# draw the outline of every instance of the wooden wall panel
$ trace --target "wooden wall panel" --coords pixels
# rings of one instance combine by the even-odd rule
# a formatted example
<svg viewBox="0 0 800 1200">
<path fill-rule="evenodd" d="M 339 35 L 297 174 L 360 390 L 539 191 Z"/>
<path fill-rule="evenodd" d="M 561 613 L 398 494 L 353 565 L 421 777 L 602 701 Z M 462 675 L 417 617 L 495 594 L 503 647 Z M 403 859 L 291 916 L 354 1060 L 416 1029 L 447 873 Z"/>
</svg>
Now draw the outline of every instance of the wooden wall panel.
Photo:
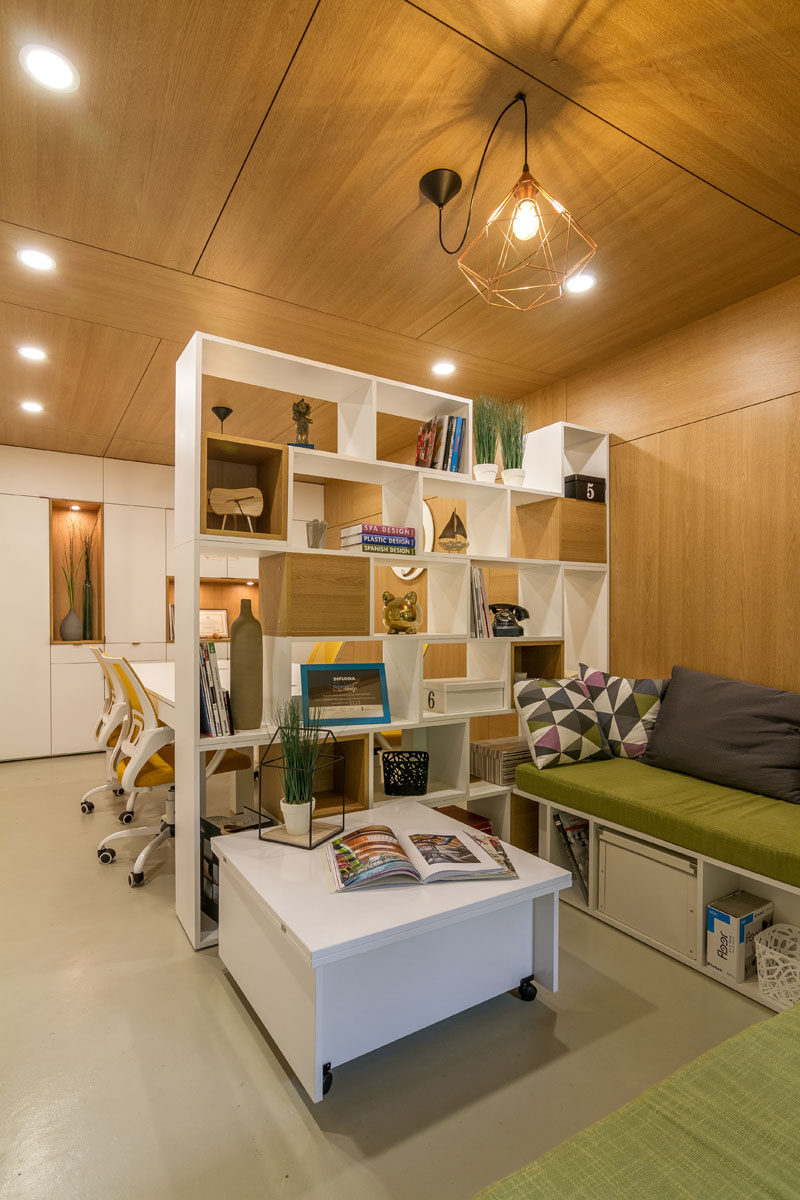
<svg viewBox="0 0 800 1200">
<path fill-rule="evenodd" d="M 612 450 L 611 559 L 611 669 L 622 674 L 664 676 L 677 664 L 772 686 L 800 690 L 800 641 L 797 634 L 797 597 L 800 592 L 800 395 L 795 394 L 618 446 Z"/>
</svg>

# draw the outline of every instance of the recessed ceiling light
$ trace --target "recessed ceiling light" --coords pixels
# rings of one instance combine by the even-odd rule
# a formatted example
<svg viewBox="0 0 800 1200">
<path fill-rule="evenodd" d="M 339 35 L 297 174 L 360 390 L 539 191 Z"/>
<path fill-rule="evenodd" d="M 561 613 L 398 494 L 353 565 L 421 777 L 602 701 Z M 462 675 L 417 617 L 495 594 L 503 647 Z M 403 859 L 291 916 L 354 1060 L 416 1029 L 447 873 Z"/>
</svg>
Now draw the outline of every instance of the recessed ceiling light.
<svg viewBox="0 0 800 1200">
<path fill-rule="evenodd" d="M 67 93 L 76 91 L 80 83 L 79 73 L 73 64 L 64 56 L 50 47 L 39 44 L 27 44 L 21 48 L 19 55 L 20 62 L 26 73 L 38 83 L 50 90 Z"/>
<path fill-rule="evenodd" d="M 71 505 L 70 506 L 70 511 L 77 512 L 77 511 L 81 511 L 80 507 L 81 506 L 77 504 L 73 504 Z"/>
<path fill-rule="evenodd" d="M 43 410 L 43 405 L 38 402 L 30 400 L 21 402 L 20 406 L 25 412 L 32 413 L 41 413 Z"/>
<path fill-rule="evenodd" d="M 581 293 L 589 290 L 594 287 L 597 281 L 595 275 L 589 272 L 582 272 L 567 279 L 565 283 L 566 290 L 573 293 Z"/>
<path fill-rule="evenodd" d="M 246 585 L 249 586 L 254 586 L 254 581 L 246 581 Z"/>
<path fill-rule="evenodd" d="M 56 265 L 55 261 L 50 255 L 38 250 L 30 248 L 26 248 L 17 252 L 17 258 L 25 265 L 32 269 L 43 271 L 49 271 L 54 269 Z"/>
<path fill-rule="evenodd" d="M 33 361 L 44 361 L 47 357 L 46 352 L 41 348 L 33 346 L 20 346 L 17 349 L 19 355 L 26 359 Z"/>
<path fill-rule="evenodd" d="M 447 361 L 440 361 L 433 364 L 432 369 L 433 373 L 442 376 L 447 376 L 453 374 L 457 368 L 454 363 Z"/>
</svg>

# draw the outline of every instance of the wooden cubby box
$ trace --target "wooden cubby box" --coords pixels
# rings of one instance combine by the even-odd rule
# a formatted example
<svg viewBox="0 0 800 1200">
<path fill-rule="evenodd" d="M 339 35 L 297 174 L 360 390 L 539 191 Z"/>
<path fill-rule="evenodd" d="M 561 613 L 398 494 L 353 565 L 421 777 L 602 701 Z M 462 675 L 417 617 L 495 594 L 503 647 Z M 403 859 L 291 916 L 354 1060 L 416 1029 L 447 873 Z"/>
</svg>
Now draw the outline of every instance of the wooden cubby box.
<svg viewBox="0 0 800 1200">
<path fill-rule="evenodd" d="M 602 503 L 564 498 L 558 498 L 520 506 L 512 510 L 511 533 L 511 557 L 604 563 L 607 557 L 606 536 L 606 504 Z"/>
<path fill-rule="evenodd" d="M 262 629 L 265 635 L 277 637 L 306 637 L 315 640 L 327 638 L 370 636 L 370 566 L 368 558 L 328 556 L 287 552 L 262 557 L 260 563 L 260 605 Z"/>
<path fill-rule="evenodd" d="M 253 583 L 240 579 L 218 578 L 201 578 L 199 589 L 199 609 L 226 609 L 228 614 L 228 623 L 229 631 L 233 621 L 240 615 L 240 607 L 242 599 L 251 601 L 253 615 L 259 619 L 259 588 Z M 166 599 L 167 607 L 166 616 L 167 642 L 173 641 L 169 634 L 169 605 L 174 604 L 175 596 L 174 577 L 168 577 Z M 229 638 L 215 640 L 229 641 Z"/>
<path fill-rule="evenodd" d="M 200 525 L 201 533 L 254 537 L 284 541 L 287 533 L 287 446 L 224 435 L 203 433 L 201 456 L 201 504 Z M 213 513 L 209 507 L 209 492 L 217 487 L 229 489 L 256 487 L 264 498 L 261 515 L 252 518 L 252 532 L 245 517 L 228 517 L 222 529 L 224 517 Z"/>
<path fill-rule="evenodd" d="M 313 794 L 316 802 L 314 817 L 335 816 L 340 810 L 342 789 L 344 793 L 346 812 L 369 808 L 368 764 L 369 738 L 365 736 L 337 737 L 337 751 L 343 755 L 342 763 L 328 763 L 320 767 L 314 775 Z M 262 810 L 274 816 L 279 822 L 283 821 L 279 803 L 283 793 L 281 772 L 278 767 L 261 766 L 261 798 Z M 276 744 L 272 749 L 269 760 L 278 759 L 281 753 L 280 745 Z"/>
<path fill-rule="evenodd" d="M 511 644 L 511 671 L 512 685 L 520 675 L 528 679 L 541 678 L 562 678 L 564 667 L 564 646 L 561 640 L 542 640 L 512 639 Z"/>
<path fill-rule="evenodd" d="M 95 527 L 90 560 L 90 576 L 92 584 L 92 607 L 93 611 L 92 634 L 89 639 L 80 639 L 66 644 L 77 644 L 82 641 L 93 642 L 104 642 L 103 565 L 103 503 L 77 500 L 51 499 L 50 504 L 50 572 L 51 644 L 64 644 L 60 634 L 60 625 L 70 608 L 67 588 L 62 569 L 65 551 L 68 545 L 70 529 L 74 530 L 76 549 L 79 565 L 75 588 L 75 610 L 79 618 L 83 619 L 83 596 L 84 574 L 82 537 Z"/>
</svg>

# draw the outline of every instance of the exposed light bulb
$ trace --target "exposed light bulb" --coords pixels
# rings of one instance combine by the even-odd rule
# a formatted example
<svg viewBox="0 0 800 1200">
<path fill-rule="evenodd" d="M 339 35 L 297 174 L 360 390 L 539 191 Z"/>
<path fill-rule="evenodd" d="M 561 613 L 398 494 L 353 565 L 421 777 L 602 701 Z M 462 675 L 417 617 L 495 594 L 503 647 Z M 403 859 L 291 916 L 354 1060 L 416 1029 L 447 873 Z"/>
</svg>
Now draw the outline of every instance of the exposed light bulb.
<svg viewBox="0 0 800 1200">
<path fill-rule="evenodd" d="M 567 279 L 564 285 L 567 291 L 574 293 L 581 293 L 590 290 L 597 283 L 595 275 L 589 272 L 582 272 Z"/>
<path fill-rule="evenodd" d="M 20 356 L 31 361 L 44 361 L 47 357 L 46 352 L 42 348 L 31 346 L 21 346 L 17 348 Z"/>
<path fill-rule="evenodd" d="M 43 405 L 38 402 L 30 400 L 21 402 L 20 406 L 25 412 L 32 413 L 41 413 L 43 410 Z"/>
<path fill-rule="evenodd" d="M 27 44 L 21 48 L 19 55 L 20 62 L 26 73 L 38 83 L 50 90 L 62 92 L 73 92 L 78 89 L 80 81 L 79 73 L 72 63 L 63 55 L 49 47 L 38 44 Z"/>
<path fill-rule="evenodd" d="M 54 269 L 56 265 L 55 260 L 49 255 L 44 252 L 31 248 L 25 248 L 17 251 L 17 256 L 18 260 L 31 269 L 42 271 L 49 271 Z"/>
<path fill-rule="evenodd" d="M 523 199 L 518 202 L 512 224 L 513 235 L 517 240 L 524 241 L 530 240 L 537 233 L 539 226 L 539 218 L 534 199 Z"/>
</svg>

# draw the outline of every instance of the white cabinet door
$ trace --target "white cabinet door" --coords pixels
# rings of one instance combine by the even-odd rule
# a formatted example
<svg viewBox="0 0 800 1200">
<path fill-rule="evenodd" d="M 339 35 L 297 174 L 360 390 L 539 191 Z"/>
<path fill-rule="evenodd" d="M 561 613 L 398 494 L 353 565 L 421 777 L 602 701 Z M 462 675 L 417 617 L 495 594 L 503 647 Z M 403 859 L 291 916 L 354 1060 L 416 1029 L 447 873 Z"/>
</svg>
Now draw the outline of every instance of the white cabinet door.
<svg viewBox="0 0 800 1200">
<path fill-rule="evenodd" d="M 77 753 L 98 749 L 94 737 L 94 729 L 103 706 L 104 698 L 103 678 L 99 665 L 94 663 L 53 664 L 51 670 L 52 755 Z"/>
<path fill-rule="evenodd" d="M 105 503 L 104 508 L 105 633 L 106 643 L 165 642 L 166 598 L 165 509 Z"/>
<path fill-rule="evenodd" d="M 50 755 L 50 669 L 49 502 L 41 497 L 2 495 L 0 497 L 0 556 L 4 582 L 0 592 L 0 629 L 2 633 L 2 664 L 3 684 L 0 688 L 0 760 Z"/>
</svg>

